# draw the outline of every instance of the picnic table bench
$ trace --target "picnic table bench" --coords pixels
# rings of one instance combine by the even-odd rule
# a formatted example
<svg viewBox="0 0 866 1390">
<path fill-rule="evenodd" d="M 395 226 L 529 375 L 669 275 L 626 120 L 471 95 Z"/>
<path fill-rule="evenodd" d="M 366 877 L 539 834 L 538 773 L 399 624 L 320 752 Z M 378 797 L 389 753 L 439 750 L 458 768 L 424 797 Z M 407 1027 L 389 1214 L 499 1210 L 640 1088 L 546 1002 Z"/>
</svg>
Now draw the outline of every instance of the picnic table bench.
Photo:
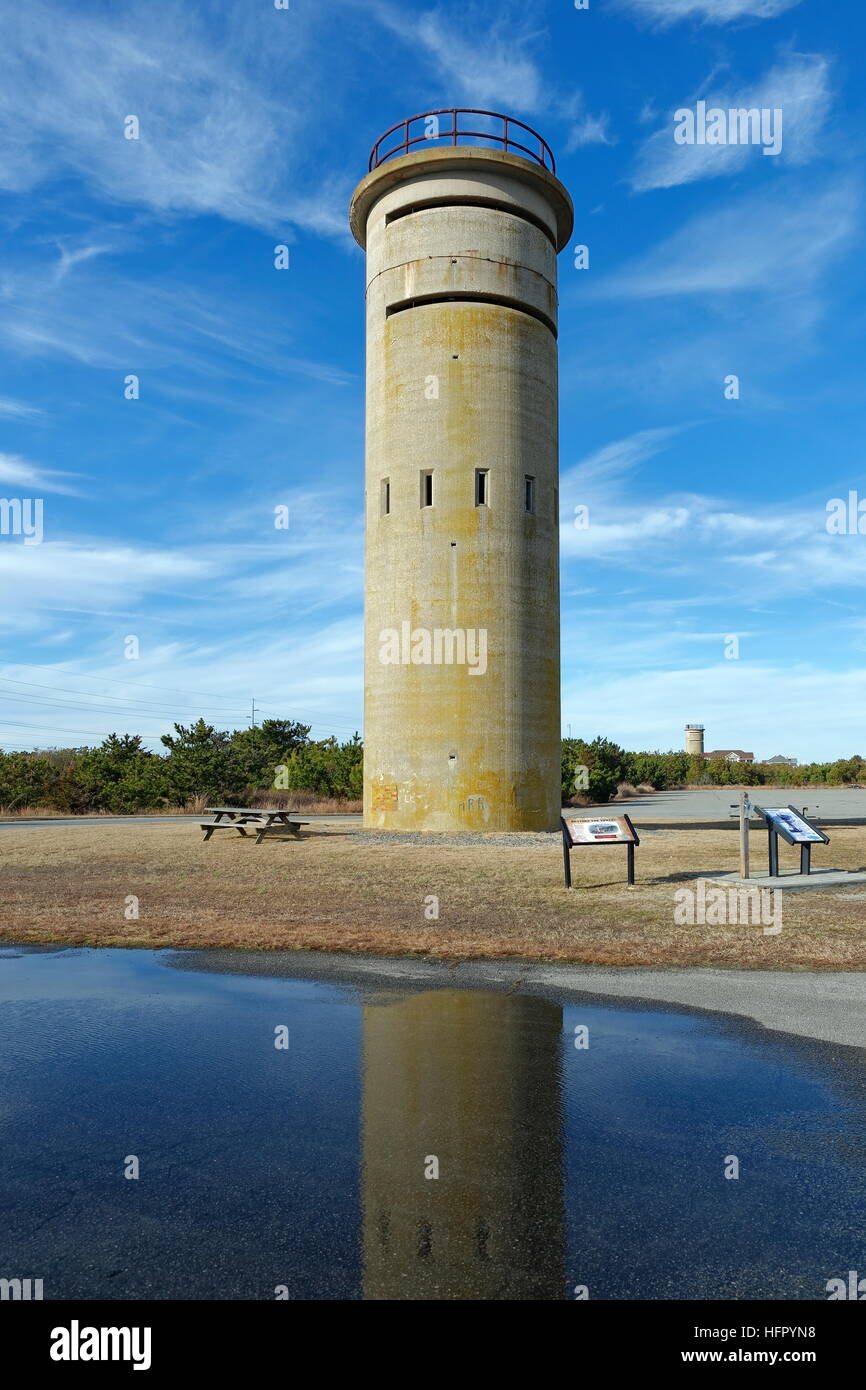
<svg viewBox="0 0 866 1390">
<path fill-rule="evenodd" d="M 199 822 L 205 843 L 217 829 L 233 829 L 246 838 L 248 829 L 256 832 L 255 844 L 259 844 L 267 834 L 276 831 L 289 831 L 295 839 L 300 838 L 298 831 L 301 826 L 306 826 L 309 822 L 292 819 L 294 813 L 283 809 L 270 808 L 205 807 L 205 811 L 214 815 L 213 821 Z"/>
</svg>

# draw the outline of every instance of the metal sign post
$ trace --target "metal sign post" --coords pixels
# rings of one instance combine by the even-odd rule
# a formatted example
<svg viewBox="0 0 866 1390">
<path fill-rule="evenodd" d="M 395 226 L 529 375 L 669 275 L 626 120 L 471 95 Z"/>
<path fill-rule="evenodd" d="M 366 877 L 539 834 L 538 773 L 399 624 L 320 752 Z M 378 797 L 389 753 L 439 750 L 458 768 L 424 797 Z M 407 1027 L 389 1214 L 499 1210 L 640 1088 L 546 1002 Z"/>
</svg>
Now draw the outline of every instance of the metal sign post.
<svg viewBox="0 0 866 1390">
<path fill-rule="evenodd" d="M 752 805 L 749 795 L 746 791 L 741 791 L 738 804 L 731 804 L 732 813 L 738 814 L 739 818 L 740 848 L 740 875 L 743 880 L 748 880 L 750 875 L 749 820 L 752 813 Z"/>
<path fill-rule="evenodd" d="M 561 817 L 561 823 L 563 843 L 564 870 L 565 886 L 567 889 L 571 889 L 572 885 L 570 862 L 570 849 L 571 845 L 570 838 L 565 819 Z"/>
<path fill-rule="evenodd" d="M 771 877 L 779 877 L 778 858 L 778 835 L 772 824 L 768 822 L 768 875 Z"/>
</svg>

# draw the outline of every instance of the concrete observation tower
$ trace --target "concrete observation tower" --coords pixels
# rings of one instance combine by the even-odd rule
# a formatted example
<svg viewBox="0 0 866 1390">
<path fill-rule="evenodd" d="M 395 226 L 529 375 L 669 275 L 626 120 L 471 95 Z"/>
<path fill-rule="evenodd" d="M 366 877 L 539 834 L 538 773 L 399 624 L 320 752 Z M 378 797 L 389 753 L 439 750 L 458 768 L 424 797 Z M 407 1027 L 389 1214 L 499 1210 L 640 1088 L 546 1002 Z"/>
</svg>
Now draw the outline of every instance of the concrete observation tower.
<svg viewBox="0 0 866 1390">
<path fill-rule="evenodd" d="M 544 139 L 517 120 L 492 113 L 451 109 L 409 118 L 381 137 L 370 156 L 370 171 L 354 192 L 349 216 L 353 234 L 366 253 L 366 367 L 365 826 L 401 830 L 545 830 L 557 827 L 560 810 L 560 752 L 558 518 L 557 254 L 567 243 L 573 227 L 573 207 Z"/>
<path fill-rule="evenodd" d="M 695 757 L 703 757 L 704 751 L 704 740 L 705 726 L 701 724 L 686 724 L 685 729 L 685 751 Z"/>
</svg>

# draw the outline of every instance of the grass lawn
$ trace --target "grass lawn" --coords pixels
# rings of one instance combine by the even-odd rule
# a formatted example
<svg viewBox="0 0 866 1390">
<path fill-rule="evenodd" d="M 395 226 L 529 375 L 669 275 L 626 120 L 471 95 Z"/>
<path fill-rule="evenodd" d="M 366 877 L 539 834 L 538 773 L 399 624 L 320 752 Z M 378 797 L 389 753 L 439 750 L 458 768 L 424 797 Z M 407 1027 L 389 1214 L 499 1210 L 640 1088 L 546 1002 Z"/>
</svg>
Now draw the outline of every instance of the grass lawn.
<svg viewBox="0 0 866 1390">
<path fill-rule="evenodd" d="M 312 824 L 297 842 L 273 836 L 260 845 L 225 831 L 203 844 L 197 826 L 181 823 L 1 830 L 0 835 L 0 940 L 100 946 L 281 948 L 427 955 L 450 960 L 496 956 L 625 966 L 648 965 L 866 969 L 866 888 L 785 894 L 781 935 L 766 936 L 760 925 L 680 926 L 674 923 L 674 892 L 700 875 L 707 877 L 738 868 L 736 832 L 696 828 L 644 831 L 637 854 L 637 886 L 627 889 L 625 848 L 579 849 L 571 854 L 575 890 L 563 888 L 561 843 L 515 847 L 425 845 L 364 843 L 347 825 Z M 814 867 L 864 868 L 866 835 L 862 829 L 831 829 L 831 845 L 815 850 Z M 764 867 L 765 836 L 753 836 L 753 868 Z M 124 919 L 129 895 L 139 898 L 139 920 Z M 797 852 L 781 845 L 782 868 L 794 870 Z M 425 898 L 438 897 L 439 920 L 425 918 Z"/>
</svg>

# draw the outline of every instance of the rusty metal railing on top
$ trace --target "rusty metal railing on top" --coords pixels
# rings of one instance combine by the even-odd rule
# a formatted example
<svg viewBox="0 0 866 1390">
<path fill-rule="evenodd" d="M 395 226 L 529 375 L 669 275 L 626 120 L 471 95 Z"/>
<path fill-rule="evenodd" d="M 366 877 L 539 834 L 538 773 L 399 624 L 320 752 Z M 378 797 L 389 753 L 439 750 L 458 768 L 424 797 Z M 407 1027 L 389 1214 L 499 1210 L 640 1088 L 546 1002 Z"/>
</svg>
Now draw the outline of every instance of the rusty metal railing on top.
<svg viewBox="0 0 866 1390">
<path fill-rule="evenodd" d="M 456 146 L 463 137 L 488 141 L 506 150 L 516 150 L 555 174 L 556 166 L 552 151 L 547 143 L 536 131 L 515 118 L 494 112 L 470 108 L 447 108 L 421 113 L 398 123 L 383 134 L 372 148 L 368 170 L 373 170 L 392 157 L 408 152 L 415 145 L 447 141 Z M 479 116 L 503 123 L 501 134 L 494 130 L 480 131 L 461 127 L 459 121 L 460 116 Z M 412 137 L 410 128 L 419 121 L 434 122 L 423 134 Z M 391 137 L 402 133 L 403 138 L 382 152 L 382 146 Z M 441 129 L 440 117 L 451 117 L 450 129 Z M 529 137 L 537 148 L 522 142 Z M 511 132 L 516 132 L 519 138 L 513 138 Z"/>
</svg>

